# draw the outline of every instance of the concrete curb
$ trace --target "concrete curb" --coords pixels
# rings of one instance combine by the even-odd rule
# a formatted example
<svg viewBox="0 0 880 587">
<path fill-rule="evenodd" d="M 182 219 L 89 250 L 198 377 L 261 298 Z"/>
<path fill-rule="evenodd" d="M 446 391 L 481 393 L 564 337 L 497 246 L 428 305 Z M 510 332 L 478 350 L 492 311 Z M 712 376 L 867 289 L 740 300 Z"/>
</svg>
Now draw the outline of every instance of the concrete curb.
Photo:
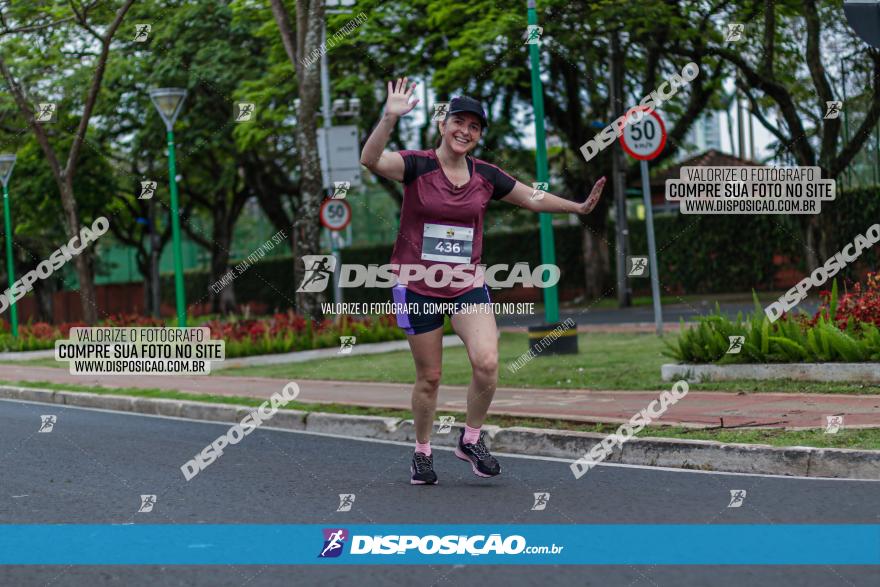
<svg viewBox="0 0 880 587">
<path fill-rule="evenodd" d="M 321 359 L 340 358 L 361 355 L 385 353 L 403 350 L 409 350 L 409 344 L 407 340 L 396 340 L 376 343 L 355 344 L 350 354 L 340 354 L 339 349 L 335 347 L 278 354 L 260 355 L 233 358 L 222 361 L 211 361 L 212 372 L 224 369 L 268 365 L 298 363 Z M 464 345 L 457 335 L 445 335 L 442 340 L 442 346 L 445 348 Z"/>
<path fill-rule="evenodd" d="M 287 353 L 247 356 L 232 358 L 221 361 L 211 361 L 211 372 L 221 369 L 305 362 L 323 358 L 337 358 L 367 354 L 374 354 L 405 350 L 409 351 L 409 343 L 406 339 L 355 345 L 351 354 L 340 354 L 337 347 L 299 351 Z M 55 357 L 54 349 L 47 350 L 14 352 L 0 352 L 0 361 L 27 361 Z M 443 348 L 462 346 L 464 342 L 456 335 L 444 335 L 442 342 Z"/>
<path fill-rule="evenodd" d="M 0 352 L 0 361 L 24 361 L 55 357 L 55 350 L 53 349 L 40 350 L 36 351 L 20 351 Z"/>
<path fill-rule="evenodd" d="M 880 451 L 799 447 L 773 447 L 768 445 L 728 444 L 713 441 L 652 438 L 632 438 L 605 461 L 612 463 L 692 469 L 721 472 L 787 475 L 822 478 L 844 478 L 880 481 Z M 0 398 L 137 413 L 179 417 L 232 424 L 238 422 L 254 409 L 242 406 L 187 401 L 0 386 Z M 280 410 L 267 423 L 268 427 L 386 440 L 412 442 L 416 438 L 412 420 L 383 417 Z M 576 460 L 604 438 L 603 434 L 520 427 L 503 428 L 485 425 L 490 447 L 495 451 Z M 462 426 L 454 423 L 449 433 L 439 434 L 436 427 L 432 442 L 438 446 L 455 446 Z"/>
<path fill-rule="evenodd" d="M 828 382 L 855 381 L 860 383 L 880 382 L 880 363 L 775 363 L 771 364 L 737 364 L 725 365 L 703 364 L 662 364 L 661 369 L 662 380 L 667 381 L 685 379 L 689 382 L 721 381 L 740 379 L 811 381 Z"/>
</svg>

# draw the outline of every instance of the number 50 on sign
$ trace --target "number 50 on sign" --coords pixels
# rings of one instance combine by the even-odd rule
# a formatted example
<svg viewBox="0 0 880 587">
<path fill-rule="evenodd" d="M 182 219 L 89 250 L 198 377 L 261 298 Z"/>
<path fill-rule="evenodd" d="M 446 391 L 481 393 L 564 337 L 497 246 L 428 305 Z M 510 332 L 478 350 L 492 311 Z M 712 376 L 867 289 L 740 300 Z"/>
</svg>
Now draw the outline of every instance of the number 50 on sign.
<svg viewBox="0 0 880 587">
<path fill-rule="evenodd" d="M 351 208 L 347 201 L 339 199 L 327 199 L 322 204 L 320 211 L 320 220 L 323 226 L 332 231 L 339 231 L 345 229 L 351 221 L 352 213 Z"/>
</svg>

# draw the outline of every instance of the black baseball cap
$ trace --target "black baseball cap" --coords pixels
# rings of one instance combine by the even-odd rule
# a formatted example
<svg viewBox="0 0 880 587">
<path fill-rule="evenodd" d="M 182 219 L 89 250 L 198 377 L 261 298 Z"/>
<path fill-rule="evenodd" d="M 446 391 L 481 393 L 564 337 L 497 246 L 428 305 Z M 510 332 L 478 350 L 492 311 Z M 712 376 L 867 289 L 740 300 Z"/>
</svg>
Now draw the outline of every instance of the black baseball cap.
<svg viewBox="0 0 880 587">
<path fill-rule="evenodd" d="M 448 115 L 465 112 L 474 114 L 480 119 L 483 129 L 488 128 L 488 121 L 480 102 L 472 98 L 465 96 L 461 96 L 451 100 L 448 113 Z"/>
</svg>

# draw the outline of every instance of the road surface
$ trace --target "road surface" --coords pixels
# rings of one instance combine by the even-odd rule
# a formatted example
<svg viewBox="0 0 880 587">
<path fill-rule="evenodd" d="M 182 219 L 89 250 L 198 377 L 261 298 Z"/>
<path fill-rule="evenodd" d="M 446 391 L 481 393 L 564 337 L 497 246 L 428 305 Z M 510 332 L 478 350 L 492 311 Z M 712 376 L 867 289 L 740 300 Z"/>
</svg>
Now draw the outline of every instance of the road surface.
<svg viewBox="0 0 880 587">
<path fill-rule="evenodd" d="M 668 523 L 705 524 L 878 523 L 880 484 L 872 482 L 735 475 L 601 465 L 577 481 L 562 460 L 501 456 L 503 475 L 490 481 L 479 479 L 448 451 L 436 450 L 435 463 L 441 485 L 415 488 L 408 484 L 410 446 L 263 429 L 253 432 L 188 483 L 178 467 L 229 428 L 225 425 L 23 402 L 0 401 L 0 524 L 208 524 L 231 523 L 264 524 L 545 524 Z M 496 566 L 435 566 L 388 567 L 158 566 L 64 567 L 0 567 L 0 585 L 102 586 L 131 585 L 454 585 L 477 580 L 482 585 L 617 585 L 630 586 L 877 585 L 880 573 L 877 567 L 819 566 L 804 567 Z M 532 512 L 533 492 L 550 492 L 548 509 Z M 158 495 L 153 512 L 138 513 L 142 494 Z M 341 492 L 357 495 L 350 512 L 337 512 Z M 748 491 L 742 507 L 728 508 L 731 489 Z M 38 433 L 42 414 L 58 417 L 51 433 Z"/>
</svg>

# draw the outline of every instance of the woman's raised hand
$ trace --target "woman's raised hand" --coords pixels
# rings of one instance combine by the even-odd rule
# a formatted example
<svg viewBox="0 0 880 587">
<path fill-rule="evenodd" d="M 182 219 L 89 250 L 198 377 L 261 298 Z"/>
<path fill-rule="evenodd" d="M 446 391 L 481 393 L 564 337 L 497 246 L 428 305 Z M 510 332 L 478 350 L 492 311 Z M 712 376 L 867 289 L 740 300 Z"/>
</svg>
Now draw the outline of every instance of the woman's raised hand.
<svg viewBox="0 0 880 587">
<path fill-rule="evenodd" d="M 385 113 L 395 115 L 399 117 L 403 116 L 408 113 L 420 102 L 419 98 L 410 103 L 410 99 L 417 84 L 413 81 L 408 88 L 408 78 L 405 77 L 394 82 L 388 82 L 388 97 L 385 107 Z"/>
<path fill-rule="evenodd" d="M 595 208 L 601 196 L 607 178 L 603 176 L 595 183 L 586 201 L 580 204 L 579 214 L 588 214 Z"/>
</svg>

